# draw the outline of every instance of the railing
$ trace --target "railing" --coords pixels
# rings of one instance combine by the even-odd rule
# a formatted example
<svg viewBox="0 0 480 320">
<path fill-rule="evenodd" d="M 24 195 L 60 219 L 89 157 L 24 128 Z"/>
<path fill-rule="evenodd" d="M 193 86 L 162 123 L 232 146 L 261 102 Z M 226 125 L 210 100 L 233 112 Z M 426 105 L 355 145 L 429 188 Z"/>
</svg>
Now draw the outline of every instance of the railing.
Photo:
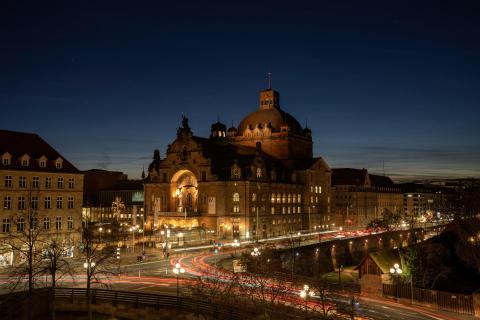
<svg viewBox="0 0 480 320">
<path fill-rule="evenodd" d="M 91 289 L 91 301 L 93 305 L 103 302 L 108 302 L 115 306 L 119 304 L 127 304 L 135 308 L 146 307 L 151 307 L 157 310 L 164 308 L 173 308 L 197 314 L 208 314 L 216 318 L 243 319 L 246 314 L 246 310 L 240 310 L 232 306 L 222 306 L 199 300 L 189 297 L 151 294 L 147 293 L 121 291 L 102 289 Z M 56 301 L 65 301 L 73 304 L 80 302 L 87 303 L 87 289 L 83 288 L 57 288 L 55 292 Z"/>
<path fill-rule="evenodd" d="M 474 315 L 473 297 L 470 295 L 458 294 L 432 290 L 417 288 L 413 288 L 413 299 L 415 303 L 428 305 L 437 307 L 440 310 L 450 311 L 462 314 L 467 314 Z M 398 286 L 394 284 L 383 284 L 383 296 L 387 297 L 404 299 L 407 301 L 412 301 L 412 288 L 407 284 L 399 284 Z"/>
</svg>

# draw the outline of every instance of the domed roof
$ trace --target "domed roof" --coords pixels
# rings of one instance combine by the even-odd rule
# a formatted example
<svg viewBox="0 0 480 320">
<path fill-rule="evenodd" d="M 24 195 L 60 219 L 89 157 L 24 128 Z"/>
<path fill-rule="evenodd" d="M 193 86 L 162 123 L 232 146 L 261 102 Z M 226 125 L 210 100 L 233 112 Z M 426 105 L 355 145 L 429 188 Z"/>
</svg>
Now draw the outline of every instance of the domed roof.
<svg viewBox="0 0 480 320">
<path fill-rule="evenodd" d="M 254 128 L 259 126 L 259 124 L 262 129 L 265 125 L 271 127 L 271 130 L 275 132 L 279 132 L 281 126 L 285 124 L 289 127 L 291 132 L 298 133 L 302 133 L 302 128 L 298 121 L 294 117 L 287 113 L 282 110 L 275 108 L 271 108 L 269 109 L 260 109 L 251 113 L 244 118 L 240 123 L 238 129 L 241 134 L 249 127 Z"/>
</svg>

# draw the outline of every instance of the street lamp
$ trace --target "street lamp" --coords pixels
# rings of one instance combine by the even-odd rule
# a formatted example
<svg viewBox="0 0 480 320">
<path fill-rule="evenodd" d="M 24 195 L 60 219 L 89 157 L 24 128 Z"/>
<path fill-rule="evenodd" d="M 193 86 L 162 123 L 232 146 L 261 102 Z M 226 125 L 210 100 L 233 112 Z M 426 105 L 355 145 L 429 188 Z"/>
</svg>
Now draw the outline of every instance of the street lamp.
<svg viewBox="0 0 480 320">
<path fill-rule="evenodd" d="M 398 280 L 398 278 L 402 273 L 403 272 L 398 263 L 395 263 L 393 268 L 390 268 L 390 273 L 395 280 L 396 278 L 396 297 L 398 301 L 399 299 Z"/>
<path fill-rule="evenodd" d="M 185 269 L 181 267 L 180 263 L 177 262 L 175 265 L 176 266 L 172 269 L 174 274 L 176 275 L 177 293 L 177 300 L 178 302 L 179 294 L 179 275 L 185 273 Z"/>
<path fill-rule="evenodd" d="M 307 316 L 308 308 L 307 310 L 308 304 L 308 299 L 314 296 L 315 294 L 316 293 L 312 290 L 310 290 L 309 286 L 305 284 L 303 287 L 303 290 L 300 291 L 299 294 L 302 299 L 304 299 L 305 303 L 305 318 L 307 318 Z"/>
<path fill-rule="evenodd" d="M 232 245 L 232 246 L 234 249 L 234 254 L 236 257 L 236 251 L 239 246 L 240 248 L 240 241 L 239 243 L 238 239 L 234 239 L 234 240 L 231 245 Z"/>
<path fill-rule="evenodd" d="M 254 257 L 260 256 L 261 254 L 258 248 L 256 246 L 253 250 L 252 252 L 251 250 L 251 255 Z"/>
</svg>

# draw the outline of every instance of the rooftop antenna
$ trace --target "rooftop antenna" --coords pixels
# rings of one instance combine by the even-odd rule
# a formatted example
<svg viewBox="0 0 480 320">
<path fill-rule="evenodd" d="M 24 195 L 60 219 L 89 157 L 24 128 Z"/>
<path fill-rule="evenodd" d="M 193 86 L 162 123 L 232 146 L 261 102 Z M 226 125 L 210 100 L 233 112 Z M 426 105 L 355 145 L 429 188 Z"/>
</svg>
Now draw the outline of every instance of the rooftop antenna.
<svg viewBox="0 0 480 320">
<path fill-rule="evenodd" d="M 272 81 L 272 76 L 271 72 L 268 72 L 267 75 L 268 85 L 268 89 L 269 89 L 273 88 L 271 87 Z"/>
</svg>

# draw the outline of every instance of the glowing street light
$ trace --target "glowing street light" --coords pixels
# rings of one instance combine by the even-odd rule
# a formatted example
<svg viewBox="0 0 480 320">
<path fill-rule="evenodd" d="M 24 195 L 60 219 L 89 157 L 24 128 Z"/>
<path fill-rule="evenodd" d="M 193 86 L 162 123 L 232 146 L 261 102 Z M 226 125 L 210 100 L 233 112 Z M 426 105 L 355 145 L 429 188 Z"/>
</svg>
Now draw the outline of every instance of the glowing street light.
<svg viewBox="0 0 480 320">
<path fill-rule="evenodd" d="M 258 248 L 256 246 L 253 250 L 252 252 L 251 250 L 251 255 L 254 257 L 260 256 L 261 254 Z"/>
<path fill-rule="evenodd" d="M 177 301 L 179 297 L 179 275 L 185 273 L 185 269 L 182 267 L 181 267 L 180 263 L 177 262 L 172 270 L 175 275 L 176 275 L 177 291 Z"/>
<path fill-rule="evenodd" d="M 234 249 L 234 254 L 236 257 L 236 251 L 239 246 L 240 248 L 240 241 L 239 243 L 238 239 L 234 239 L 232 243 L 231 244 Z"/>
<path fill-rule="evenodd" d="M 307 317 L 307 316 L 308 308 L 307 310 L 308 304 L 308 299 L 312 297 L 314 297 L 315 293 L 313 290 L 310 290 L 309 286 L 305 284 L 303 287 L 303 290 L 300 291 L 299 294 L 302 299 L 304 299 L 305 303 L 305 317 Z"/>
<path fill-rule="evenodd" d="M 399 298 L 398 282 L 398 278 L 402 273 L 403 272 L 398 263 L 395 263 L 393 267 L 394 268 L 390 268 L 390 273 L 395 280 L 396 278 L 396 295 L 397 301 Z"/>
</svg>

